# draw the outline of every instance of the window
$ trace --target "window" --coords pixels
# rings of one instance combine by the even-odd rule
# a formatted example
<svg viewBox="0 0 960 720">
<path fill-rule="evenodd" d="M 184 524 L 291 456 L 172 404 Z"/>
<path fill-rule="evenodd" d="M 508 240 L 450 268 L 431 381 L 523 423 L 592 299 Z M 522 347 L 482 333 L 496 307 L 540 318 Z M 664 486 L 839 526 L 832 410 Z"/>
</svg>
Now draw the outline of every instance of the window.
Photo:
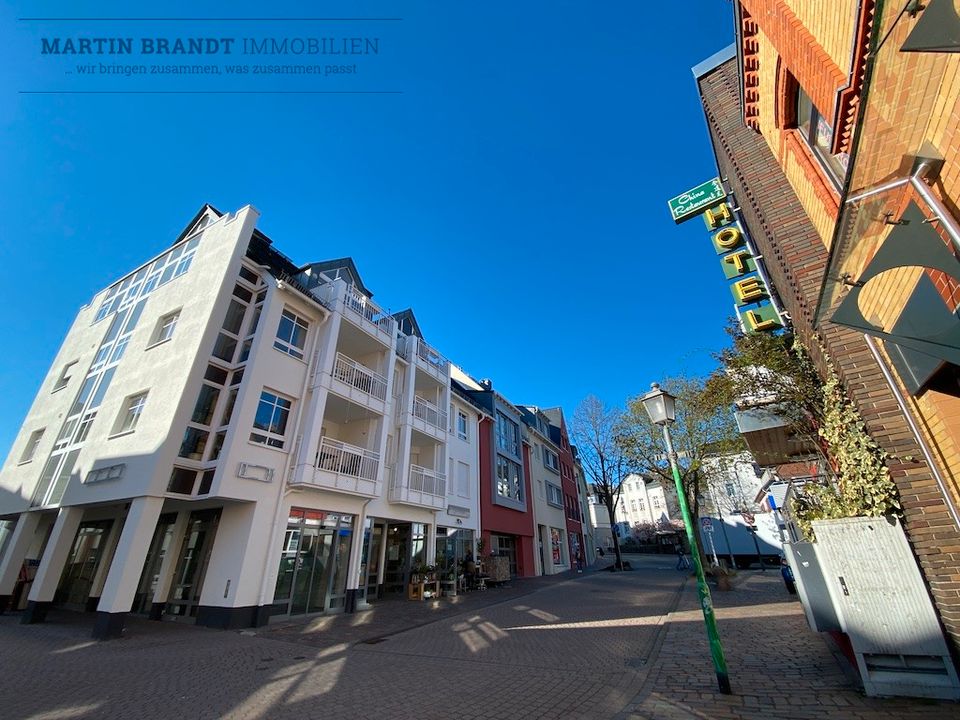
<svg viewBox="0 0 960 720">
<path fill-rule="evenodd" d="M 651 499 L 653 509 L 662 509 L 663 505 L 662 499 L 658 496 L 654 495 Z"/>
<path fill-rule="evenodd" d="M 563 503 L 563 495 L 561 489 L 557 486 L 549 482 L 546 483 L 547 502 L 558 507 L 562 507 Z"/>
<path fill-rule="evenodd" d="M 734 483 L 725 483 L 725 492 L 729 497 L 733 497 L 736 493 Z"/>
<path fill-rule="evenodd" d="M 498 411 L 497 414 L 497 445 L 499 449 L 519 457 L 520 453 L 519 432 L 519 428 L 517 424 Z"/>
<path fill-rule="evenodd" d="M 468 464 L 461 461 L 457 461 L 457 473 L 456 477 L 457 487 L 457 494 L 459 497 L 470 498 L 470 468 Z"/>
<path fill-rule="evenodd" d="M 277 338 L 274 343 L 274 347 L 279 350 L 299 359 L 303 359 L 305 342 L 309 325 L 308 322 L 287 309 L 283 309 L 277 333 Z"/>
<path fill-rule="evenodd" d="M 468 439 L 468 420 L 467 415 L 460 411 L 457 411 L 456 418 L 456 425 L 457 437 L 462 440 L 467 441 Z"/>
<path fill-rule="evenodd" d="M 203 425 L 210 425 L 214 412 L 215 407 L 220 393 L 219 389 L 207 384 L 203 384 L 202 386 L 191 417 L 191 422 Z"/>
<path fill-rule="evenodd" d="M 497 494 L 505 498 L 520 502 L 524 500 L 522 478 L 519 464 L 498 455 L 497 458 Z"/>
<path fill-rule="evenodd" d="M 180 315 L 180 310 L 167 314 L 159 318 L 151 340 L 148 346 L 149 347 L 165 342 L 171 339 Z"/>
<path fill-rule="evenodd" d="M 174 467 L 172 471 L 167 490 L 169 492 L 183 494 L 192 494 L 198 471 L 186 468 Z"/>
<path fill-rule="evenodd" d="M 85 484 L 89 484 L 104 481 L 119 479 L 123 474 L 125 468 L 125 464 L 117 464 L 93 470 L 88 473 L 84 481 Z"/>
<path fill-rule="evenodd" d="M 73 361 L 66 364 L 63 369 L 61 375 L 54 386 L 53 393 L 65 387 L 68 383 L 73 372 L 74 367 L 77 363 L 77 361 Z"/>
<path fill-rule="evenodd" d="M 804 90 L 798 84 L 797 105 L 797 128 L 825 170 L 836 188 L 839 189 L 842 181 L 846 174 L 849 157 L 846 153 L 831 154 L 834 136 L 833 128 L 821 114 Z"/>
<path fill-rule="evenodd" d="M 144 392 L 128 397 L 125 402 L 116 427 L 116 433 L 122 433 L 134 431 L 137 425 L 144 408 L 148 393 Z"/>
<path fill-rule="evenodd" d="M 249 436 L 251 441 L 277 448 L 284 448 L 284 436 L 290 409 L 292 405 L 291 401 L 265 390 L 261 394 L 253 426 L 262 433 L 254 432 Z"/>
<path fill-rule="evenodd" d="M 543 462 L 546 467 L 557 473 L 560 469 L 559 456 L 545 445 L 543 447 Z"/>
<path fill-rule="evenodd" d="M 36 450 L 45 431 L 45 428 L 32 432 L 22 453 L 19 462 L 21 464 L 29 462 L 33 459 Z"/>
<path fill-rule="evenodd" d="M 209 432 L 188 426 L 185 432 L 178 455 L 180 457 L 195 460 L 202 460 L 204 451 L 209 437 Z"/>
</svg>

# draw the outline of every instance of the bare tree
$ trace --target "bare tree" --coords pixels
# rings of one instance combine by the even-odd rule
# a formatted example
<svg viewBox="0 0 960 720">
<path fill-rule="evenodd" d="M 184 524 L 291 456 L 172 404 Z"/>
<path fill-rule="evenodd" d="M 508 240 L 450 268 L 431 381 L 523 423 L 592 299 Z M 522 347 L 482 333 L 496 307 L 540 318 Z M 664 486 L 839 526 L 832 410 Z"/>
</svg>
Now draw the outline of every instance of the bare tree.
<svg viewBox="0 0 960 720">
<path fill-rule="evenodd" d="M 620 500 L 623 482 L 630 473 L 630 464 L 620 437 L 624 429 L 623 422 L 624 415 L 622 409 L 606 406 L 597 396 L 589 395 L 577 407 L 572 420 L 571 429 L 584 471 L 593 487 L 598 501 L 606 507 L 612 532 L 615 555 L 615 569 L 624 569 L 619 539 L 615 530 L 616 526 L 615 510 Z"/>
</svg>

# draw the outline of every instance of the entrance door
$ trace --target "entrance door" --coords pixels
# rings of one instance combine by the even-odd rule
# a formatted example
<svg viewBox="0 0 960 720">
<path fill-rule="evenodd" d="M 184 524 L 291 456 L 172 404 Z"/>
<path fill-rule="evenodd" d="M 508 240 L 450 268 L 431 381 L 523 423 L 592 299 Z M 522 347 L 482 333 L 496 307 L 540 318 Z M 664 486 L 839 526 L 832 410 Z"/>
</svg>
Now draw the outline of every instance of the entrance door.
<svg viewBox="0 0 960 720">
<path fill-rule="evenodd" d="M 333 514 L 321 511 L 292 508 L 289 516 L 273 602 L 286 605 L 286 611 L 291 615 L 321 612 L 343 606 L 353 520 L 352 516 Z"/>
<path fill-rule="evenodd" d="M 378 524 L 374 524 L 365 531 L 363 558 L 365 565 L 360 577 L 365 578 L 365 598 L 368 602 L 377 599 L 378 591 L 378 579 L 381 556 L 383 549 L 383 540 L 385 532 L 385 526 Z"/>
<path fill-rule="evenodd" d="M 165 613 L 175 618 L 195 618 L 205 575 L 220 515 L 220 509 L 197 511 L 191 513 L 184 538 L 180 550 L 171 591 L 165 607 Z"/>
<path fill-rule="evenodd" d="M 55 595 L 55 602 L 69 609 L 84 610 L 87 602 L 113 520 L 103 520 L 82 523 L 79 528 L 69 555 Z"/>
<path fill-rule="evenodd" d="M 174 512 L 159 516 L 158 523 L 151 542 L 132 607 L 131 612 L 141 614 L 148 614 L 151 609 L 155 592 L 159 579 L 159 573 L 164 558 L 169 552 L 173 534 L 173 527 L 177 516 Z"/>
</svg>

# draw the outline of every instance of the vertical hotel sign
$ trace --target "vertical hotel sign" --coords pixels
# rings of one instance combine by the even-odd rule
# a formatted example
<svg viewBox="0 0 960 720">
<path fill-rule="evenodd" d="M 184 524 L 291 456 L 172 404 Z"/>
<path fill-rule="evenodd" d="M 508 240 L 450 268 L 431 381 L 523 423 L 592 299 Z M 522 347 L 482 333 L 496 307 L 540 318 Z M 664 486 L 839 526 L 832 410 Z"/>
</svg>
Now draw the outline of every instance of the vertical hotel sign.
<svg viewBox="0 0 960 720">
<path fill-rule="evenodd" d="M 731 282 L 730 289 L 733 296 L 736 311 L 745 332 L 772 331 L 782 328 L 781 314 L 775 306 L 757 259 L 751 248 L 743 226 L 730 205 L 719 178 L 714 178 L 668 201 L 672 217 L 677 224 L 699 215 L 703 217 L 715 251 L 719 257 L 725 277 Z"/>
</svg>

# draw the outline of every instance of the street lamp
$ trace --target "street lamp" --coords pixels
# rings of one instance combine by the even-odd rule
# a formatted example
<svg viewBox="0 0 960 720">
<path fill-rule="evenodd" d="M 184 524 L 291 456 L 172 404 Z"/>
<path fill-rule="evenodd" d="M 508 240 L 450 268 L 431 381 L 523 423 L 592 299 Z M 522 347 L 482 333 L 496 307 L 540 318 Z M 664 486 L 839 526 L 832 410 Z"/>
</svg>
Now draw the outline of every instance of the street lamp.
<svg viewBox="0 0 960 720">
<path fill-rule="evenodd" d="M 697 577 L 698 591 L 720 693 L 731 694 L 731 688 L 725 659 L 716 624 L 710 591 L 707 585 L 699 552 L 699 546 L 680 475 L 677 456 L 673 446 L 669 425 L 675 421 L 675 398 L 660 388 L 659 384 L 653 382 L 650 392 L 643 397 L 643 404 L 653 423 L 662 426 L 667 452 L 676 486 L 677 494 Z"/>
</svg>

